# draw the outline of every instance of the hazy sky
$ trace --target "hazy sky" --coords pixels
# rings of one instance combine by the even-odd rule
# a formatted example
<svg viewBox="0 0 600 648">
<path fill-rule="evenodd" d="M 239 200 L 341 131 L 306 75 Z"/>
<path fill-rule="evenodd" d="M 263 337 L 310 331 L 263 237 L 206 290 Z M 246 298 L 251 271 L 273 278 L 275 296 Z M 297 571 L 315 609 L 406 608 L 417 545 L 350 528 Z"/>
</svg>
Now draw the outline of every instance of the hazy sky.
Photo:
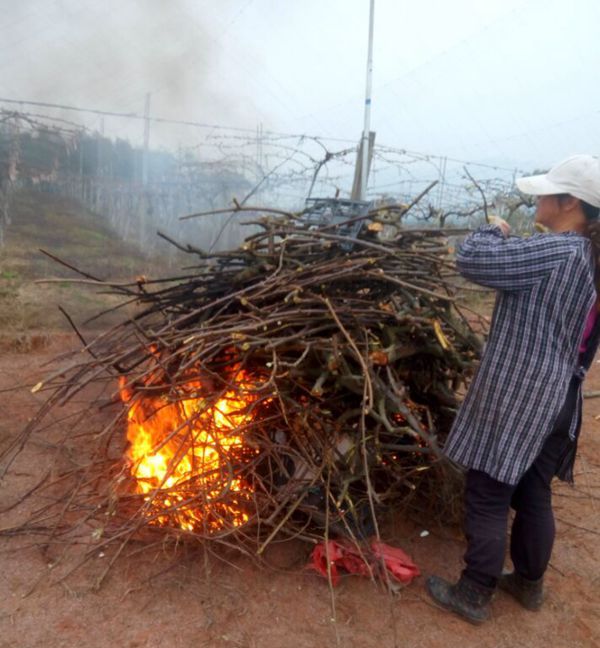
<svg viewBox="0 0 600 648">
<path fill-rule="evenodd" d="M 80 105 L 114 111 L 143 113 L 145 93 L 152 92 L 152 115 L 251 128 L 261 121 L 265 130 L 315 134 L 357 140 L 362 127 L 369 0 L 65 0 L 0 0 L 0 97 Z M 574 152 L 600 152 L 600 0 L 376 0 L 372 127 L 379 143 L 472 161 L 523 167 L 541 167 Z M 153 143 L 192 142 L 198 131 L 152 126 Z M 141 141 L 142 123 L 112 119 L 105 121 L 106 133 Z M 99 129 L 99 117 L 85 117 L 86 125 Z"/>
</svg>

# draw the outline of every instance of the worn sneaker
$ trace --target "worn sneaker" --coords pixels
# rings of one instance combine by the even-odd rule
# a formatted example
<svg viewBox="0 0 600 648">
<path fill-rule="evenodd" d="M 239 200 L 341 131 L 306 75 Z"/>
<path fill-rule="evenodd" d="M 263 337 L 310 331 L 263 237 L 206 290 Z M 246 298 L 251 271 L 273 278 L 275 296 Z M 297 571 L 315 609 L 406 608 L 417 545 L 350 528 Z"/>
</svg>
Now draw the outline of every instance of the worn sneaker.
<svg viewBox="0 0 600 648">
<path fill-rule="evenodd" d="M 498 582 L 498 587 L 511 595 L 525 608 L 531 611 L 537 611 L 541 608 L 543 601 L 543 577 L 537 580 L 530 580 L 525 578 L 514 572 L 507 572 L 502 574 Z"/>
<path fill-rule="evenodd" d="M 452 584 L 445 580 L 436 576 L 430 576 L 426 582 L 426 590 L 437 605 L 462 617 L 473 624 L 481 624 L 489 618 L 489 603 L 492 596 L 493 590 L 485 588 L 462 577 L 456 584 Z"/>
</svg>

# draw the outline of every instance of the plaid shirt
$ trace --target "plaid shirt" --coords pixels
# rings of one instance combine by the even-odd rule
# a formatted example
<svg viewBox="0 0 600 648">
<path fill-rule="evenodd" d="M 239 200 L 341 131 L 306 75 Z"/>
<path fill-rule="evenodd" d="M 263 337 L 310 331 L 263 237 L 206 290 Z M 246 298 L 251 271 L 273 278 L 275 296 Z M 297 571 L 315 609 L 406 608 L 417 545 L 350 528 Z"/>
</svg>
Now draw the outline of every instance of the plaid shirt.
<svg viewBox="0 0 600 648">
<path fill-rule="evenodd" d="M 445 452 L 450 459 L 466 467 L 482 471 L 501 482 L 516 484 L 538 455 L 563 405 L 569 384 L 574 375 L 583 378 L 584 368 L 579 366 L 579 348 L 587 316 L 596 298 L 594 282 L 594 263 L 589 240 L 574 233 L 534 235 L 528 238 L 504 237 L 498 226 L 486 225 L 467 237 L 457 252 L 457 267 L 464 277 L 478 284 L 496 289 L 497 293 L 489 337 L 479 366 L 447 440 Z M 578 412 L 574 411 L 571 426 L 573 436 L 579 423 Z"/>
</svg>

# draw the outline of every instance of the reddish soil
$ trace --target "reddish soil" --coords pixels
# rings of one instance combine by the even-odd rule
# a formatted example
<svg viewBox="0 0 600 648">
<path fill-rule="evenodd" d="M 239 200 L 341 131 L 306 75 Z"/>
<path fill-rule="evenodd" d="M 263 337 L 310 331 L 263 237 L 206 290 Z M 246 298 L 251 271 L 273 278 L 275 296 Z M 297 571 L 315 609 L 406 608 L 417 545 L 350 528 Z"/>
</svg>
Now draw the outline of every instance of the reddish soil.
<svg viewBox="0 0 600 648">
<path fill-rule="evenodd" d="M 144 551 L 132 556 L 121 556 L 98 592 L 90 588 L 92 578 L 108 560 L 103 554 L 63 585 L 52 585 L 47 555 L 36 545 L 40 537 L 0 538 L 0 648 L 60 648 L 64 647 L 181 648 L 207 646 L 217 648 L 319 648 L 339 645 L 345 648 L 454 647 L 468 648 L 600 646 L 600 553 L 597 549 L 600 533 L 600 397 L 586 400 L 575 488 L 556 483 L 557 542 L 547 580 L 547 601 L 539 613 L 526 612 L 502 592 L 493 601 L 493 619 L 482 627 L 474 627 L 430 605 L 421 577 L 394 595 L 365 578 L 345 577 L 332 595 L 326 581 L 304 569 L 308 553 L 306 546 L 290 543 L 272 547 L 267 556 L 271 568 L 259 568 L 249 559 L 232 556 L 227 561 L 196 552 L 173 562 L 167 551 Z M 4 349 L 0 363 L 0 391 L 22 384 L 28 386 L 15 392 L 3 391 L 0 403 L 0 448 L 15 436 L 43 398 L 29 390 L 45 373 L 41 365 L 69 343 L 64 337 L 47 348 L 25 347 L 27 352 Z M 422 528 L 400 521 L 385 539 L 409 552 L 424 574 L 436 573 L 452 578 L 460 572 L 464 541 L 457 529 L 428 528 L 429 535 L 421 537 Z M 5 478 L 0 491 L 0 509 L 5 509 L 41 475 L 47 464 L 48 448 L 38 436 Z M 600 390 L 600 362 L 595 363 L 586 384 L 586 390 Z M 0 517 L 0 530 L 12 526 L 17 514 L 13 510 Z"/>
</svg>

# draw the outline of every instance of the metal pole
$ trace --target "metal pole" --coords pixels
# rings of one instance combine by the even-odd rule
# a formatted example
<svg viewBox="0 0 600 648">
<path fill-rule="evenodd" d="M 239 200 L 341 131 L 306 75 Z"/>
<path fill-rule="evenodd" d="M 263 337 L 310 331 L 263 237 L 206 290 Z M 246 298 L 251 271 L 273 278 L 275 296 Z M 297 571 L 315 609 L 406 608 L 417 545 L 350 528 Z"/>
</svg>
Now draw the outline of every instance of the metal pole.
<svg viewBox="0 0 600 648">
<path fill-rule="evenodd" d="M 438 204 L 438 209 L 441 209 L 444 196 L 445 183 L 446 175 L 447 161 L 447 157 L 440 157 L 439 177 L 439 181 Z"/>
<path fill-rule="evenodd" d="M 145 122 L 144 127 L 144 145 L 142 163 L 142 184 L 145 186 L 148 180 L 148 154 L 149 146 L 150 126 L 150 122 L 149 118 L 150 114 L 150 103 L 151 93 L 146 93 L 144 117 Z"/>
<path fill-rule="evenodd" d="M 80 193 L 80 198 L 83 203 L 84 200 L 84 192 L 83 169 L 83 152 L 84 154 L 83 147 L 84 146 L 83 139 L 83 132 L 79 132 L 79 137 L 78 143 L 79 149 L 79 171 Z"/>
<path fill-rule="evenodd" d="M 371 110 L 372 75 L 373 71 L 373 42 L 374 20 L 374 4 L 375 0 L 370 0 L 369 34 L 368 49 L 367 71 L 365 105 L 364 124 L 362 143 L 361 183 L 360 194 L 360 199 L 365 201 L 367 192 L 368 171 L 369 149 L 370 120 Z"/>
</svg>

